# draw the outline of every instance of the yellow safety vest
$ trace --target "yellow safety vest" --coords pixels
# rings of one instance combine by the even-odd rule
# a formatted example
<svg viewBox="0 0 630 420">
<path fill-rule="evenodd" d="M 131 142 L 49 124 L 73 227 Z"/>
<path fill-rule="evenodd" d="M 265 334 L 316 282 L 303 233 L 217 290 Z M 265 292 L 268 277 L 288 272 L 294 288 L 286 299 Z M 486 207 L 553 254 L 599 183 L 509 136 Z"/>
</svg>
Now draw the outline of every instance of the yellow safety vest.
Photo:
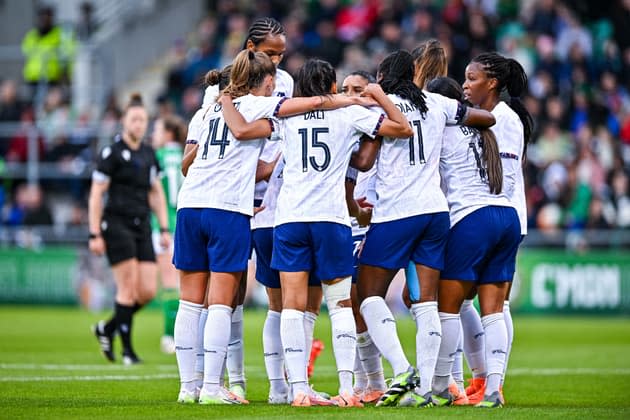
<svg viewBox="0 0 630 420">
<path fill-rule="evenodd" d="M 28 82 L 38 82 L 42 80 L 53 82 L 59 81 L 62 77 L 67 63 L 74 51 L 74 41 L 71 37 L 65 36 L 60 26 L 55 26 L 45 35 L 41 36 L 37 28 L 31 29 L 25 36 L 22 43 L 22 50 L 26 59 L 23 72 L 24 79 Z"/>
</svg>

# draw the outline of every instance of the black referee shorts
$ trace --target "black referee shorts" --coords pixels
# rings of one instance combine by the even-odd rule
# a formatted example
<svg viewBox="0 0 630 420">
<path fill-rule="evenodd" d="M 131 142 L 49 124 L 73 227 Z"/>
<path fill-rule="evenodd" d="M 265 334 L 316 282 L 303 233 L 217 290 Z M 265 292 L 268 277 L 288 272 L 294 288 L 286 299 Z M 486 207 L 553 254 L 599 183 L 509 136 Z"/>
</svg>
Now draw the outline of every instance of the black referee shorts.
<svg viewBox="0 0 630 420">
<path fill-rule="evenodd" d="M 123 217 L 118 215 L 104 214 L 101 226 L 102 235 L 106 245 L 106 254 L 111 266 L 126 260 L 135 258 L 139 261 L 155 262 L 156 260 L 152 242 L 152 232 L 149 218 Z"/>
</svg>

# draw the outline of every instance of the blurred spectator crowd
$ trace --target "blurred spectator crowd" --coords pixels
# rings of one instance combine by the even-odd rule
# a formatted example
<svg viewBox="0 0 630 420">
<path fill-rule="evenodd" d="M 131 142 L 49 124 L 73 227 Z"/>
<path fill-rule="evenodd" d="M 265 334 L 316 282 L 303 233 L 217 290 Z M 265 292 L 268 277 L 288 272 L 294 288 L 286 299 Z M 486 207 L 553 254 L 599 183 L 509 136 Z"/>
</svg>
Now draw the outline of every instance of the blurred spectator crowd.
<svg viewBox="0 0 630 420">
<path fill-rule="evenodd" d="M 525 171 L 530 227 L 544 230 L 630 228 L 629 172 L 630 168 L 630 0 L 597 1 L 508 0 L 331 0 L 290 2 L 274 0 L 243 1 L 233 0 L 208 1 L 208 13 L 186 39 L 175 40 L 167 59 L 169 68 L 156 112 L 161 115 L 175 113 L 189 119 L 200 105 L 203 94 L 202 77 L 209 70 L 227 65 L 243 46 L 249 25 L 258 16 L 273 16 L 285 26 L 287 37 L 287 49 L 281 67 L 294 74 L 306 58 L 315 56 L 328 60 L 337 68 L 339 80 L 354 70 L 375 71 L 377 64 L 390 52 L 400 48 L 411 50 L 426 39 L 437 38 L 447 50 L 450 75 L 461 83 L 467 63 L 480 52 L 495 50 L 520 61 L 529 76 L 529 92 L 524 100 L 536 123 L 534 142 L 529 146 Z M 17 81 L 3 80 L 0 89 L 0 123 L 21 121 L 12 134 L 0 129 L 0 155 L 4 168 L 12 162 L 26 162 L 27 124 L 36 121 L 41 160 L 53 162 L 91 161 L 98 138 L 108 138 L 115 132 L 120 112 L 113 95 L 102 116 L 94 116 L 87 110 L 73 109 L 63 83 L 52 83 L 40 107 L 33 107 L 28 98 L 19 98 Z M 80 209 L 85 207 L 88 178 L 78 183 L 54 181 L 44 184 L 46 191 L 64 191 Z M 4 200 L 0 197 L 2 223 L 13 223 L 19 183 L 4 179 Z"/>
</svg>

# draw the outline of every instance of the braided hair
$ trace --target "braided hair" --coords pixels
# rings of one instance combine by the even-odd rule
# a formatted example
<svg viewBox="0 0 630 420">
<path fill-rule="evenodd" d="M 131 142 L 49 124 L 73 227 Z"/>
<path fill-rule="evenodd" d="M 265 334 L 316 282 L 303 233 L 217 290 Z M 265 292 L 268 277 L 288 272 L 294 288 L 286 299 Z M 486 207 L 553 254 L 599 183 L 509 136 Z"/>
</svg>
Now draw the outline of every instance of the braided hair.
<svg viewBox="0 0 630 420">
<path fill-rule="evenodd" d="M 381 78 L 379 83 L 385 93 L 398 95 L 414 104 L 424 117 L 428 110 L 422 90 L 413 83 L 414 71 L 414 62 L 410 52 L 399 50 L 387 56 L 378 66 L 378 73 Z"/>
<path fill-rule="evenodd" d="M 534 125 L 533 119 L 520 98 L 527 91 L 528 80 L 527 76 L 522 66 L 516 60 L 504 57 L 495 52 L 484 52 L 473 58 L 472 62 L 481 64 L 488 78 L 495 78 L 498 82 L 497 90 L 499 94 L 505 89 L 510 97 L 508 104 L 519 117 L 524 127 L 524 158 L 527 146 L 531 139 Z"/>
<path fill-rule="evenodd" d="M 278 35 L 286 35 L 285 30 L 281 23 L 275 19 L 270 17 L 263 17 L 255 20 L 250 27 L 242 49 L 247 48 L 247 42 L 250 41 L 256 46 L 265 41 L 266 37 L 269 35 L 273 36 Z"/>
</svg>

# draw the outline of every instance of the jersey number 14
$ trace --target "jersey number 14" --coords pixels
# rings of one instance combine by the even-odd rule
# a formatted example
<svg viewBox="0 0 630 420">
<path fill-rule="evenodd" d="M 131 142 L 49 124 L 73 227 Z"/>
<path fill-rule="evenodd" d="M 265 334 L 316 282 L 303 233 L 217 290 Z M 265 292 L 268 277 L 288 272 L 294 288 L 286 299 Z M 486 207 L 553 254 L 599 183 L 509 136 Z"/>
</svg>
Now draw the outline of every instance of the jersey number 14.
<svg viewBox="0 0 630 420">
<path fill-rule="evenodd" d="M 207 159 L 209 145 L 214 146 L 219 146 L 219 154 L 218 159 L 224 159 L 225 149 L 230 143 L 228 136 L 228 128 L 227 124 L 223 123 L 222 134 L 220 138 L 217 138 L 218 133 L 219 129 L 218 128 L 221 118 L 218 118 L 209 120 L 209 129 L 208 136 L 204 145 L 203 152 L 201 158 L 203 159 Z"/>
</svg>

